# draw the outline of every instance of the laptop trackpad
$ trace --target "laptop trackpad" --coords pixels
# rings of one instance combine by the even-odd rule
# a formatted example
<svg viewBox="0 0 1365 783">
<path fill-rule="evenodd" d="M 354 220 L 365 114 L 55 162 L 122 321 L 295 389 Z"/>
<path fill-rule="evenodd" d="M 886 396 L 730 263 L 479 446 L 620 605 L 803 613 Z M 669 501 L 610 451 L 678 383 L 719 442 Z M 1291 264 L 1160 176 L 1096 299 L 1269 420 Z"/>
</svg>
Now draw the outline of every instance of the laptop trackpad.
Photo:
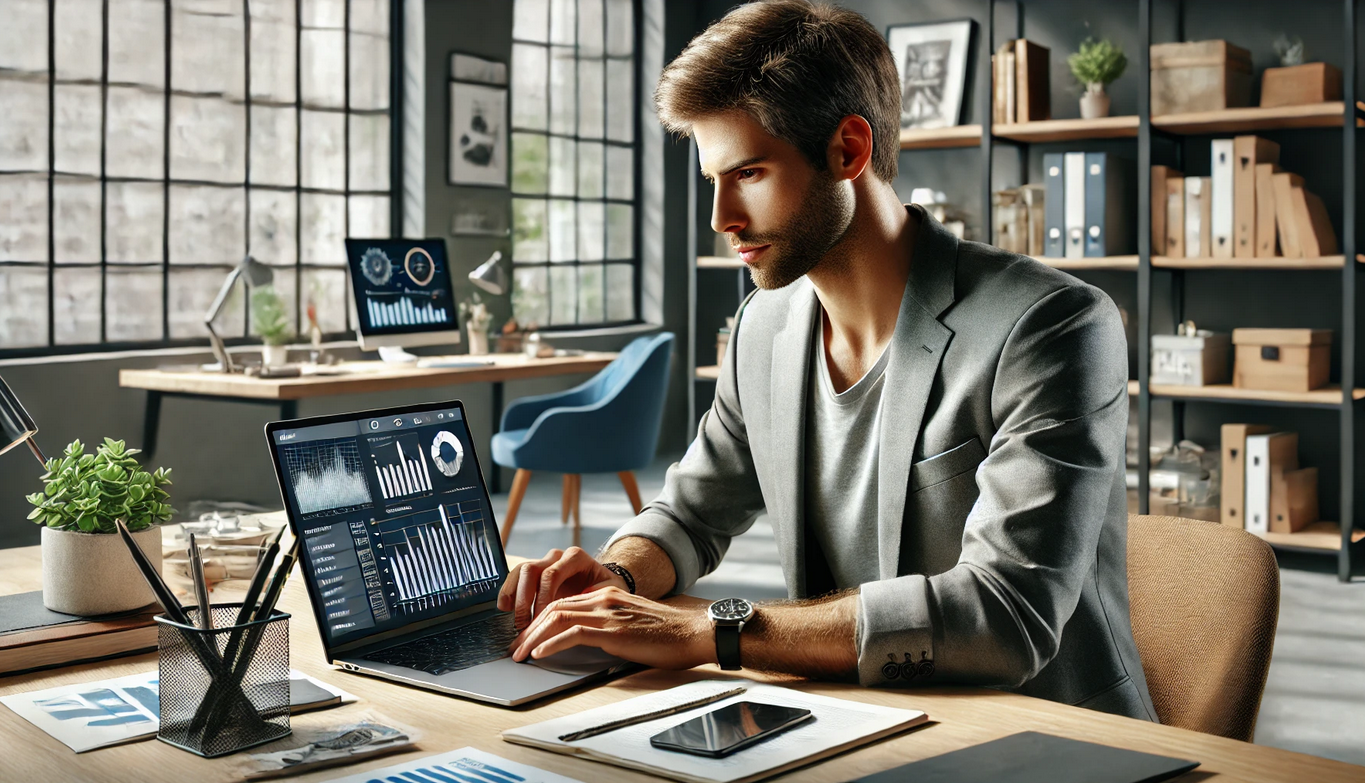
<svg viewBox="0 0 1365 783">
<path fill-rule="evenodd" d="M 627 662 L 622 659 L 594 647 L 580 646 L 565 650 L 543 659 L 531 659 L 527 661 L 538 667 L 552 672 L 569 675 L 591 675 Z"/>
</svg>

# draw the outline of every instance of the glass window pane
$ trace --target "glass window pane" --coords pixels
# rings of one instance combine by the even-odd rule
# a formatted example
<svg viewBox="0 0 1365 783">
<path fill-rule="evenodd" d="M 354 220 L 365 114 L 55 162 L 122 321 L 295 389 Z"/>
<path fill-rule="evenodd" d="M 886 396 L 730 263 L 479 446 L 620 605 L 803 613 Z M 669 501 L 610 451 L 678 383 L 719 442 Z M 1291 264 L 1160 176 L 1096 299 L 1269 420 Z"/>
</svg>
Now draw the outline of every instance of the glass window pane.
<svg viewBox="0 0 1365 783">
<path fill-rule="evenodd" d="M 157 263 L 162 262 L 165 194 L 161 183 L 139 183 L 109 182 L 106 186 L 106 246 L 107 260 L 112 263 Z"/>
<path fill-rule="evenodd" d="M 302 24 L 306 27 L 340 29 L 345 25 L 346 0 L 302 0 Z"/>
<path fill-rule="evenodd" d="M 244 182 L 245 136 L 245 107 L 219 98 L 176 96 L 171 97 L 170 174 L 173 179 L 238 183 Z"/>
<path fill-rule="evenodd" d="M 634 288 L 635 269 L 632 265 L 615 264 L 606 266 L 606 320 L 611 322 L 636 320 Z"/>
<path fill-rule="evenodd" d="M 548 166 L 547 137 L 538 134 L 512 133 L 512 189 L 514 193 L 541 194 L 545 193 L 547 188 Z"/>
<path fill-rule="evenodd" d="M 603 53 L 604 26 L 603 11 L 603 0 L 579 0 L 578 9 L 578 46 L 581 56 L 589 58 L 601 57 Z"/>
<path fill-rule="evenodd" d="M 512 107 L 514 127 L 537 130 L 547 130 L 547 98 L 546 85 L 548 48 L 514 43 L 512 57 Z"/>
<path fill-rule="evenodd" d="M 362 32 L 385 38 L 389 36 L 390 6 L 389 0 L 350 0 L 350 27 L 352 31 Z"/>
<path fill-rule="evenodd" d="M 576 0 L 551 0 L 550 19 L 550 42 L 560 44 L 573 45 L 575 41 L 575 10 Z"/>
<path fill-rule="evenodd" d="M 238 99 L 243 98 L 245 93 L 244 23 L 240 4 L 230 3 L 202 7 L 180 0 L 172 2 L 171 49 L 171 83 L 173 89 Z"/>
<path fill-rule="evenodd" d="M 57 77 L 64 80 L 88 79 L 99 80 L 102 75 L 102 3 L 87 0 L 54 0 L 55 61 Z"/>
<path fill-rule="evenodd" d="M 604 257 L 605 229 L 604 204 L 600 202 L 580 202 L 578 208 L 578 260 L 583 261 L 601 261 Z"/>
<path fill-rule="evenodd" d="M 565 200 L 551 200 L 549 208 L 549 221 L 550 260 L 554 262 L 572 262 L 576 256 L 576 206 L 574 202 Z"/>
<path fill-rule="evenodd" d="M 607 65 L 607 101 L 606 110 L 607 120 L 606 131 L 607 137 L 616 140 L 629 142 L 634 140 L 635 105 L 634 84 L 634 64 L 632 60 L 608 60 Z"/>
<path fill-rule="evenodd" d="M 354 110 L 381 110 L 389 108 L 389 83 L 390 79 L 389 60 L 390 47 L 388 38 L 371 34 L 351 33 L 350 40 L 350 108 Z"/>
<path fill-rule="evenodd" d="M 227 267 L 220 269 L 170 269 L 168 280 L 170 332 L 170 339 L 201 338 L 208 335 L 204 325 L 204 317 L 230 271 Z M 214 322 L 214 330 L 223 338 L 245 336 L 245 286 L 236 285 Z"/>
<path fill-rule="evenodd" d="M 514 14 L 513 37 L 520 40 L 535 41 L 543 42 L 547 40 L 548 8 L 548 0 L 514 0 Z"/>
<path fill-rule="evenodd" d="M 0 73 L 0 117 L 4 118 L 4 130 L 0 134 L 0 170 L 21 171 L 47 170 L 48 85 L 46 76 L 36 77 Z"/>
<path fill-rule="evenodd" d="M 324 333 L 340 333 L 348 330 L 350 305 L 348 301 L 346 275 L 344 271 L 305 269 L 301 271 L 301 294 L 306 309 L 311 302 L 320 327 Z"/>
<path fill-rule="evenodd" d="M 345 186 L 344 135 L 345 114 L 328 112 L 303 111 L 301 128 L 302 148 L 302 186 L 307 187 L 343 190 Z"/>
<path fill-rule="evenodd" d="M 48 216 L 47 185 L 46 175 L 0 175 L 0 214 L 6 217 L 0 220 L 0 261 L 47 261 Z"/>
<path fill-rule="evenodd" d="M 603 270 L 602 265 L 589 265 L 578 267 L 578 323 L 583 324 L 601 323 L 604 319 L 603 282 Z"/>
<path fill-rule="evenodd" d="M 61 172 L 100 175 L 101 99 L 99 86 L 58 84 L 54 88 L 54 169 Z"/>
<path fill-rule="evenodd" d="M 4 24 L 0 24 L 0 68 L 38 72 L 47 70 L 48 0 L 7 0 L 4 6 Z M 1 111 L 0 116 L 10 116 Z"/>
<path fill-rule="evenodd" d="M 547 230 L 547 206 L 545 201 L 541 200 L 514 198 L 512 202 L 513 210 L 513 260 L 519 262 L 545 261 L 549 259 Z"/>
<path fill-rule="evenodd" d="M 117 12 L 109 16 L 109 78 L 111 82 L 139 84 L 159 88 L 164 88 L 165 70 L 164 57 L 165 3 L 161 0 L 121 0 L 116 4 Z"/>
<path fill-rule="evenodd" d="M 169 247 L 171 264 L 238 264 L 245 254 L 244 221 L 244 190 L 239 188 L 173 184 L 170 188 L 169 217 Z M 173 315 L 178 308 L 172 307 Z"/>
<path fill-rule="evenodd" d="M 606 197 L 614 199 L 632 199 L 634 186 L 634 150 L 627 147 L 607 146 L 607 172 Z"/>
<path fill-rule="evenodd" d="M 95 344 L 100 342 L 101 282 L 101 269 L 97 267 L 60 268 L 54 271 L 53 286 L 54 336 L 56 344 L 65 345 Z"/>
<path fill-rule="evenodd" d="M 576 89 L 575 62 L 572 48 L 555 47 L 550 50 L 550 131 L 555 133 L 572 134 L 576 131 L 576 107 L 574 97 Z"/>
<path fill-rule="evenodd" d="M 48 343 L 46 306 L 35 306 L 35 303 L 46 303 L 48 294 L 47 271 L 45 267 L 12 267 L 0 266 L 0 348 L 16 348 L 42 346 Z"/>
<path fill-rule="evenodd" d="M 291 103 L 295 101 L 296 44 L 295 5 L 293 0 L 254 0 L 250 3 L 251 19 L 250 85 L 252 98 Z"/>
<path fill-rule="evenodd" d="M 137 341 L 160 340 L 163 336 L 162 274 L 160 269 L 117 267 L 109 267 L 106 272 L 106 338 L 111 341 Z"/>
<path fill-rule="evenodd" d="M 345 263 L 344 239 L 346 235 L 346 197 L 339 195 L 305 194 L 301 196 L 302 213 L 300 223 L 302 262 L 308 264 L 341 265 Z"/>
<path fill-rule="evenodd" d="M 58 177 L 53 185 L 53 214 L 54 262 L 99 262 L 101 250 L 100 235 L 100 183 L 96 180 Z"/>
<path fill-rule="evenodd" d="M 627 56 L 633 54 L 634 40 L 634 26 L 632 0 L 607 0 L 607 55 Z"/>
<path fill-rule="evenodd" d="M 608 225 L 607 238 L 607 257 L 614 260 L 629 259 L 634 258 L 634 208 L 628 205 L 610 204 L 606 208 Z"/>
<path fill-rule="evenodd" d="M 253 184 L 267 184 L 285 186 L 295 186 L 297 177 L 297 111 L 293 108 L 280 108 L 258 105 L 252 106 L 251 125 L 251 145 L 250 178 Z"/>
<path fill-rule="evenodd" d="M 301 73 L 302 99 L 307 106 L 342 108 L 345 102 L 344 59 L 344 32 L 340 30 L 326 30 L 304 29 L 301 34 Z"/>
<path fill-rule="evenodd" d="M 278 294 L 283 303 L 289 332 L 295 335 L 298 323 L 296 294 L 298 270 L 292 267 L 280 267 L 272 270 L 274 274 L 270 287 Z M 248 335 L 259 338 L 259 332 L 255 327 L 255 315 L 250 315 L 248 322 Z M 250 295 L 248 295 L 248 310 L 250 314 Z"/>
<path fill-rule="evenodd" d="M 550 267 L 550 325 L 576 324 L 577 286 L 577 269 L 572 266 Z"/>
<path fill-rule="evenodd" d="M 574 194 L 576 172 L 575 167 L 576 144 L 573 140 L 555 137 L 550 137 L 549 142 L 549 192 L 553 195 L 570 196 Z"/>
<path fill-rule="evenodd" d="M 389 142 L 390 120 L 389 115 L 351 115 L 349 140 L 350 146 L 350 189 L 366 191 L 388 191 L 390 187 L 390 146 Z"/>
<path fill-rule="evenodd" d="M 252 188 L 249 193 L 250 221 L 249 253 L 257 260 L 272 265 L 294 265 L 298 259 L 297 243 L 297 195 L 291 191 L 278 191 Z"/>
<path fill-rule="evenodd" d="M 604 80 L 603 63 L 599 60 L 584 60 L 579 62 L 578 71 L 578 135 L 585 138 L 602 138 L 604 131 L 604 109 L 603 104 Z"/>
<path fill-rule="evenodd" d="M 581 142 L 578 146 L 578 168 L 577 177 L 578 187 L 577 191 L 579 196 L 583 198 L 601 198 L 603 194 L 604 166 L 604 147 L 601 143 L 587 142 Z"/>
<path fill-rule="evenodd" d="M 386 196 L 352 196 L 348 199 L 349 221 L 348 236 L 360 238 L 388 238 L 391 234 L 390 226 L 391 220 L 390 207 L 390 198 Z"/>
<path fill-rule="evenodd" d="M 107 93 L 108 107 L 106 142 L 106 175 L 113 177 L 129 177 L 160 179 L 164 176 L 164 95 L 136 88 L 110 86 Z"/>
<path fill-rule="evenodd" d="M 549 315 L 548 284 L 547 270 L 543 267 L 521 268 L 514 268 L 514 279 L 512 295 L 513 316 L 522 327 L 532 328 L 547 324 Z"/>
</svg>

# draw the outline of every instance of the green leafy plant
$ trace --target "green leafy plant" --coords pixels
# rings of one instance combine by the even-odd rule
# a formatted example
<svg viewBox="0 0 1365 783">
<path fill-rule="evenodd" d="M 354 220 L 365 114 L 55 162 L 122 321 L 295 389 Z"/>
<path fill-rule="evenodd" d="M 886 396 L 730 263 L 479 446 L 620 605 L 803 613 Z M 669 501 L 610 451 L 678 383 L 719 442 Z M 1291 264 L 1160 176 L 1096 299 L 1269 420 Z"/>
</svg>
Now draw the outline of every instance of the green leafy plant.
<svg viewBox="0 0 1365 783">
<path fill-rule="evenodd" d="M 1127 60 L 1122 50 L 1108 39 L 1097 41 L 1088 37 L 1080 46 L 1078 51 L 1068 56 L 1067 63 L 1073 75 L 1083 85 L 1099 84 L 1106 86 L 1119 78 L 1126 68 Z"/>
<path fill-rule="evenodd" d="M 290 320 L 284 300 L 273 286 L 262 286 L 253 289 L 250 300 L 253 330 L 260 336 L 265 344 L 275 346 L 288 344 L 293 338 L 293 332 L 290 326 Z"/>
<path fill-rule="evenodd" d="M 171 485 L 170 469 L 161 468 L 150 474 L 143 469 L 134 457 L 141 450 L 125 448 L 125 441 L 106 438 L 94 454 L 87 454 L 81 441 L 76 440 L 67 446 L 61 458 L 50 458 L 46 464 L 47 473 L 43 476 L 44 490 L 27 496 L 27 500 L 36 507 L 28 516 L 30 520 L 54 529 L 92 533 L 116 533 L 115 519 L 122 518 L 131 532 L 169 520 L 175 511 L 167 502 L 169 495 L 164 488 Z"/>
</svg>

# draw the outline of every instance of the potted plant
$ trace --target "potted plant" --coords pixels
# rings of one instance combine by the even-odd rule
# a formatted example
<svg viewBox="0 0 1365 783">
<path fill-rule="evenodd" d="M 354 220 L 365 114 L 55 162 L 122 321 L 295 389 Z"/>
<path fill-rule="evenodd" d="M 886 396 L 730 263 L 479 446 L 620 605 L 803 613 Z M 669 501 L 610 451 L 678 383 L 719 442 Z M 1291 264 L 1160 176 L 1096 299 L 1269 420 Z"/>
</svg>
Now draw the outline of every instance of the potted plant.
<svg viewBox="0 0 1365 783">
<path fill-rule="evenodd" d="M 469 355 L 485 355 L 489 353 L 488 330 L 491 320 L 491 315 L 476 291 L 469 300 L 462 301 L 459 305 L 459 312 L 461 320 L 465 323 L 469 344 L 468 351 Z"/>
<path fill-rule="evenodd" d="M 1083 119 L 1092 119 L 1108 116 L 1110 99 L 1105 92 L 1105 87 L 1120 77 L 1126 68 L 1127 60 L 1122 50 L 1107 39 L 1099 41 L 1088 38 L 1080 46 L 1078 51 L 1068 56 L 1067 62 L 1073 76 L 1086 88 L 1080 99 L 1080 111 Z"/>
<path fill-rule="evenodd" d="M 44 490 L 26 497 L 35 508 L 28 517 L 43 526 L 41 539 L 44 606 L 54 611 L 85 616 L 132 610 L 153 602 L 155 598 L 117 532 L 115 519 L 122 519 L 145 554 L 160 569 L 162 549 L 159 524 L 169 520 L 174 511 L 167 503 L 170 470 L 162 468 L 148 474 L 133 457 L 139 450 L 125 448 L 125 442 L 106 439 L 93 454 L 87 454 L 79 439 L 67 446 L 60 458 L 49 458 L 43 478 Z"/>
<path fill-rule="evenodd" d="M 287 363 L 287 345 L 294 338 L 284 300 L 273 286 L 267 285 L 254 288 L 251 297 L 252 329 L 262 338 L 262 363 L 268 367 Z"/>
</svg>

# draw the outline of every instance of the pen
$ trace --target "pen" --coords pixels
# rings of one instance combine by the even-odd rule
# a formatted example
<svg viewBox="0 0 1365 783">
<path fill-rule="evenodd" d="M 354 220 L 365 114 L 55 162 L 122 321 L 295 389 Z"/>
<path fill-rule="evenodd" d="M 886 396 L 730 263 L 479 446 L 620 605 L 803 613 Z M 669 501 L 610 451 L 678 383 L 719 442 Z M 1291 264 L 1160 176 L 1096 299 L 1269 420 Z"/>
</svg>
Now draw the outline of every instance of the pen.
<svg viewBox="0 0 1365 783">
<path fill-rule="evenodd" d="M 743 694 L 748 690 L 742 686 L 681 704 L 630 717 L 619 719 L 559 736 L 559 740 L 565 742 L 577 741 L 613 731 L 617 729 L 642 723 L 683 712 Z"/>
<path fill-rule="evenodd" d="M 270 569 L 279 551 L 279 542 L 283 535 L 283 528 L 258 561 L 257 568 L 249 585 L 236 621 L 238 625 L 248 621 L 254 613 L 257 601 L 269 575 Z"/>
<path fill-rule="evenodd" d="M 197 544 L 195 534 L 190 532 L 188 553 L 190 562 L 192 582 L 198 608 L 197 617 L 198 621 L 197 626 L 204 630 L 213 630 L 213 625 L 212 611 L 208 595 L 208 590 L 203 565 L 202 554 Z"/>
<path fill-rule="evenodd" d="M 183 608 L 166 584 L 159 573 L 135 542 L 122 519 L 115 520 L 120 535 L 139 569 L 168 618 L 183 625 L 190 625 Z"/>
</svg>

